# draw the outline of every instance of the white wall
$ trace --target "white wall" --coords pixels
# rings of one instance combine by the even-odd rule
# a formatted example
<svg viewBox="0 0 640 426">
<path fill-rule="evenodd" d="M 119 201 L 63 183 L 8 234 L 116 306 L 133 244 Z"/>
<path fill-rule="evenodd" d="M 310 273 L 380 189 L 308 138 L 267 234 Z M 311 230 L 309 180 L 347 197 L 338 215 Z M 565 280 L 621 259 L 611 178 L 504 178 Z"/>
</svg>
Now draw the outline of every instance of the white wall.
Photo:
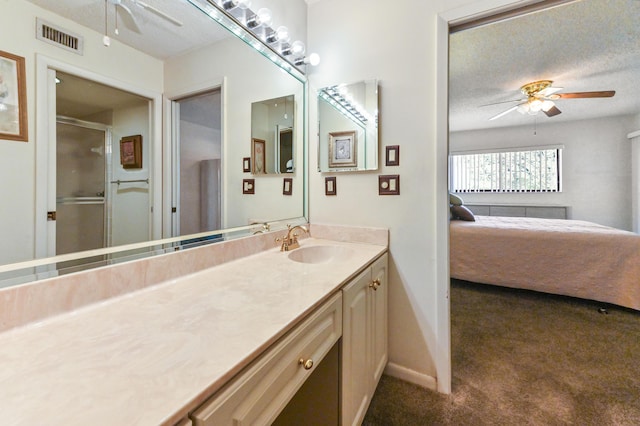
<svg viewBox="0 0 640 426">
<path fill-rule="evenodd" d="M 532 126 L 506 127 L 494 129 L 456 132 L 450 134 L 450 149 L 452 153 L 459 151 L 511 147 L 520 147 L 554 145 L 564 145 L 562 168 L 563 191 L 559 193 L 475 194 L 461 194 L 466 203 L 531 204 L 551 204 L 568 206 L 569 219 L 586 220 L 626 230 L 632 230 L 631 183 L 631 145 L 626 135 L 635 129 L 633 116 L 585 120 L 565 123 L 539 122 L 535 135 Z"/>
<path fill-rule="evenodd" d="M 150 128 L 148 102 L 141 100 L 139 106 L 116 109 L 113 114 L 112 141 L 112 180 L 131 180 L 150 179 L 151 155 L 149 132 Z M 142 182 L 134 182 L 135 183 L 110 184 L 111 206 L 111 245 L 113 246 L 150 240 L 150 199 L 149 184 Z M 124 169 L 120 163 L 120 140 L 123 136 L 142 135 L 142 169 Z"/>
<path fill-rule="evenodd" d="M 378 172 L 337 174 L 337 196 L 325 197 L 323 187 L 324 175 L 314 171 L 317 160 L 317 104 L 310 101 L 310 216 L 312 222 L 380 226 L 390 228 L 390 259 L 389 328 L 390 372 L 420 384 L 447 392 L 450 384 L 448 322 L 448 304 L 445 299 L 448 282 L 441 271 L 447 271 L 448 249 L 446 242 L 446 229 L 438 229 L 442 213 L 438 201 L 446 196 L 446 173 L 438 163 L 443 148 L 436 145 L 437 65 L 436 33 L 438 13 L 471 1 L 445 1 L 397 0 L 392 3 L 361 0 L 323 0 L 309 4 L 308 26 L 309 49 L 320 53 L 322 64 L 310 71 L 311 95 L 320 87 L 372 78 L 379 78 L 380 94 L 380 153 L 388 145 L 400 145 L 400 167 L 386 167 L 382 160 Z M 401 176 L 401 196 L 378 196 L 378 174 L 397 174 Z"/>
<path fill-rule="evenodd" d="M 152 91 L 161 92 L 163 78 L 162 63 L 155 59 L 138 53 L 114 40 L 108 50 L 102 44 L 102 35 L 85 28 L 23 0 L 2 0 L 0 4 L 0 26 L 2 33 L 2 50 L 24 57 L 26 64 L 28 128 L 29 142 L 17 142 L 0 140 L 0 180 L 11 185 L 0 185 L 0 200 L 3 200 L 0 209 L 0 233 L 6 241 L 19 241 L 19 244 L 0 244 L 0 264 L 31 259 L 34 255 L 34 230 L 35 152 L 37 144 L 46 142 L 39 139 L 35 129 L 36 110 L 44 105 L 36 105 L 35 76 L 35 55 L 39 53 L 51 58 L 97 73 L 110 76 L 124 82 Z M 83 57 L 37 40 L 35 36 L 35 22 L 36 16 L 85 36 L 85 52 Z"/>
</svg>

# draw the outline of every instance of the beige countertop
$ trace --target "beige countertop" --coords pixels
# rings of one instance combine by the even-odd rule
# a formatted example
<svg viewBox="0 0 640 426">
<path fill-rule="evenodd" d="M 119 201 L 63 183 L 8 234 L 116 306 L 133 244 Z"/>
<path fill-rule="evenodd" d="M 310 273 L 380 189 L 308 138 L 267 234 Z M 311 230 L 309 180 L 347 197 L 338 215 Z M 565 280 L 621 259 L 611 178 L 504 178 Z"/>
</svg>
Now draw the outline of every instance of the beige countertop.
<svg viewBox="0 0 640 426">
<path fill-rule="evenodd" d="M 0 416 L 2 425 L 147 425 L 172 424 L 198 405 L 345 283 L 386 250 L 384 245 L 349 243 L 310 238 L 301 240 L 301 247 L 313 245 L 337 245 L 347 247 L 346 254 L 328 263 L 311 264 L 294 262 L 276 248 L 115 298 L 0 334 Z"/>
</svg>

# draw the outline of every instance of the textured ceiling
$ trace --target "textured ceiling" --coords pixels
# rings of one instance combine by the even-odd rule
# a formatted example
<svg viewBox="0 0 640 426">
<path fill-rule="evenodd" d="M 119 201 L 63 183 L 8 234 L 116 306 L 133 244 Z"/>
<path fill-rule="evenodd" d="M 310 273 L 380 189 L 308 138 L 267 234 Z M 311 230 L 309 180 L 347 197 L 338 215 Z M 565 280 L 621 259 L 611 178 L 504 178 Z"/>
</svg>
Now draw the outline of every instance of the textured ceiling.
<svg viewBox="0 0 640 426">
<path fill-rule="evenodd" d="M 451 34 L 450 40 L 450 131 L 459 131 L 492 127 L 526 125 L 536 120 L 540 123 L 629 114 L 640 114 L 640 0 L 582 0 L 523 16 Z M 563 92 L 616 90 L 614 98 L 594 99 L 560 99 L 555 103 L 563 113 L 550 119 L 540 112 L 535 118 L 514 111 L 494 121 L 488 121 L 491 117 L 514 106 L 517 102 L 486 106 L 484 105 L 523 98 L 519 89 L 523 84 L 540 79 L 553 80 L 556 87 L 563 87 Z"/>
<path fill-rule="evenodd" d="M 178 26 L 137 4 L 136 0 L 107 0 L 107 34 L 136 49 L 160 59 L 171 57 L 192 49 L 213 43 L 230 35 L 230 33 L 186 0 L 144 0 L 145 3 L 182 22 L 183 26 Z M 28 0 L 28 1 L 100 33 L 105 33 L 105 0 Z M 126 14 L 119 14 L 118 25 L 119 35 L 114 34 L 116 16 L 114 3 L 119 1 L 131 11 L 140 33 L 132 31 L 127 25 Z"/>
</svg>

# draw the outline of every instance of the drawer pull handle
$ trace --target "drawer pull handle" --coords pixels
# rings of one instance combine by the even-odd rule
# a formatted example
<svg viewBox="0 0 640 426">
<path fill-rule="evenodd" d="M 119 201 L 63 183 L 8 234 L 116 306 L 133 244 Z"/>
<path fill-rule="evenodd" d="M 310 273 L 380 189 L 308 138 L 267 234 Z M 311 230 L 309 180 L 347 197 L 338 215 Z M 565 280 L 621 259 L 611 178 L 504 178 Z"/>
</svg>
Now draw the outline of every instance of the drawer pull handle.
<svg viewBox="0 0 640 426">
<path fill-rule="evenodd" d="M 381 284 L 379 280 L 377 279 L 375 279 L 369 286 L 371 289 L 372 287 L 374 291 L 377 291 Z"/>
<path fill-rule="evenodd" d="M 303 366 L 305 370 L 309 370 L 313 367 L 314 363 L 312 359 L 309 359 L 305 360 L 302 358 L 299 359 L 299 364 Z"/>
</svg>

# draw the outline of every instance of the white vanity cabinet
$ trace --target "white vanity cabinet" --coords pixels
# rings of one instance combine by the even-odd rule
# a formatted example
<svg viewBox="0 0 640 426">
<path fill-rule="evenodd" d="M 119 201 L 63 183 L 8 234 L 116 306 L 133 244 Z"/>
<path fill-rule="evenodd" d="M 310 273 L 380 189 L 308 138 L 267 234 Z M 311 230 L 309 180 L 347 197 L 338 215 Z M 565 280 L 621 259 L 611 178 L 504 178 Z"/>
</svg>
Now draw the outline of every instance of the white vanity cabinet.
<svg viewBox="0 0 640 426">
<path fill-rule="evenodd" d="M 341 425 L 361 425 L 371 400 L 388 359 L 387 330 L 387 255 L 385 254 L 343 288 L 343 322 L 341 383 L 342 389 L 342 402 Z"/>
<path fill-rule="evenodd" d="M 194 426 L 229 425 L 267 425 L 272 423 L 321 361 L 339 339 L 342 331 L 342 295 L 337 293 L 282 339 L 263 354 L 243 372 L 191 414 Z"/>
</svg>

